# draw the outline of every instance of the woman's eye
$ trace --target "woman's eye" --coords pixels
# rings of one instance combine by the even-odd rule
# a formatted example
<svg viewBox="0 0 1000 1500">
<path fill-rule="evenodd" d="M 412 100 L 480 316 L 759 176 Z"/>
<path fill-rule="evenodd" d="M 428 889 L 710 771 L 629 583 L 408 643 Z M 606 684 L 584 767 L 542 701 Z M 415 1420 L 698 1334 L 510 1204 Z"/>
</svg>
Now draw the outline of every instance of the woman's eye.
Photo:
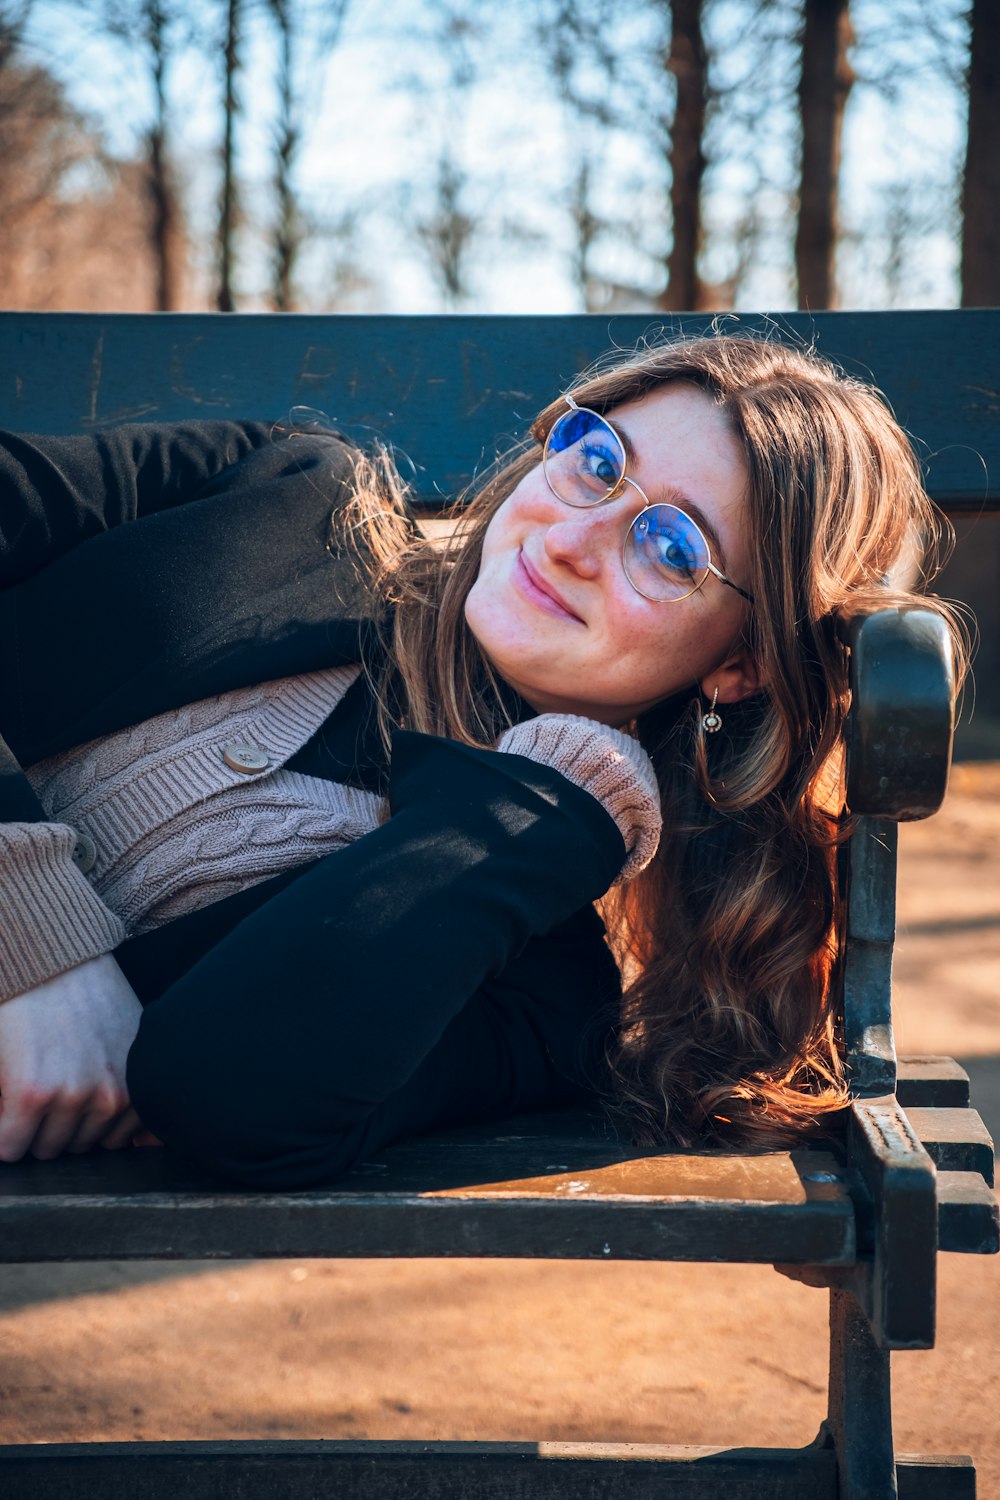
<svg viewBox="0 0 1000 1500">
<path fill-rule="evenodd" d="M 596 446 L 583 444 L 581 448 L 581 463 L 586 473 L 610 488 L 617 484 L 619 477 L 618 465 L 614 456 L 605 449 Z"/>
<path fill-rule="evenodd" d="M 666 550 L 663 560 L 670 568 L 688 575 L 692 572 L 691 562 L 679 544 L 674 543 Z"/>
<path fill-rule="evenodd" d="M 661 567 L 688 577 L 692 576 L 695 560 L 686 545 L 682 534 L 660 526 L 653 527 L 648 520 L 640 516 L 635 527 L 639 541 L 651 552 L 656 563 Z"/>
</svg>

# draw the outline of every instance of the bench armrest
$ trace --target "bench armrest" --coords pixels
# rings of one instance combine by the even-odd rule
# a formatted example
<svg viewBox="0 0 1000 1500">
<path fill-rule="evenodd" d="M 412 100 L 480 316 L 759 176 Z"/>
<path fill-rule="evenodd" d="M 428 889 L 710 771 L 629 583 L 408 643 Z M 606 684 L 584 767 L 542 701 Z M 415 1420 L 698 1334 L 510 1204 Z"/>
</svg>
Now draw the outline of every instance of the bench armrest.
<svg viewBox="0 0 1000 1500">
<path fill-rule="evenodd" d="M 850 683 L 852 702 L 847 735 L 847 802 L 852 813 L 904 821 L 926 818 L 941 806 L 947 785 L 954 726 L 954 662 L 950 632 L 944 619 L 932 610 L 916 606 L 904 608 L 893 607 L 841 619 L 838 632 L 850 651 Z"/>
<path fill-rule="evenodd" d="M 848 1165 L 860 1174 L 872 1203 L 870 1269 L 861 1299 L 880 1345 L 887 1348 L 931 1348 L 934 1340 L 937 1237 L 936 1168 L 895 1097 L 854 1100 L 850 1107 L 847 1135 Z M 861 1241 L 866 1237 L 860 1223 Z"/>
<path fill-rule="evenodd" d="M 843 976 L 843 1037 L 853 1093 L 865 1097 L 893 1094 L 896 1085 L 891 1013 L 891 966 L 895 934 L 896 822 L 927 817 L 939 808 L 946 790 L 953 738 L 954 656 L 947 622 L 929 608 L 895 606 L 839 620 L 839 634 L 850 652 L 851 709 L 847 724 L 847 806 L 857 819 L 846 857 L 847 911 Z"/>
</svg>

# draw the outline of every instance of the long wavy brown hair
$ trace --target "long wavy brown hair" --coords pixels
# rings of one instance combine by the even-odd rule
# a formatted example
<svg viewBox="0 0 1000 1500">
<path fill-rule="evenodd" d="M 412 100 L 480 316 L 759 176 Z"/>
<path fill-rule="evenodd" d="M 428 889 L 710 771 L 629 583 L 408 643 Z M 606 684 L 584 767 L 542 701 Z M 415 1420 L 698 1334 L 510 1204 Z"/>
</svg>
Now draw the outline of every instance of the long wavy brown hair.
<svg viewBox="0 0 1000 1500">
<path fill-rule="evenodd" d="M 961 620 L 946 603 L 923 593 L 938 565 L 948 527 L 925 493 L 913 449 L 879 393 L 810 351 L 768 338 L 720 333 L 653 345 L 588 371 L 571 390 L 577 402 L 604 414 L 677 382 L 697 386 L 724 412 L 746 458 L 749 577 L 740 580 L 756 598 L 744 628 L 764 686 L 743 704 L 726 706 L 724 730 L 708 739 L 700 728 L 705 706 L 696 685 L 641 716 L 631 727 L 654 762 L 665 823 L 657 857 L 643 874 L 601 904 L 625 983 L 620 1022 L 609 1056 L 609 1106 L 639 1142 L 784 1144 L 844 1105 L 849 1089 L 838 1044 L 834 996 L 839 918 L 835 850 L 845 828 L 841 769 L 844 720 L 849 704 L 846 654 L 835 629 L 838 614 L 920 601 L 941 612 L 952 627 L 959 673 L 965 659 Z M 465 624 L 464 603 L 478 572 L 484 534 L 493 514 L 540 458 L 545 435 L 566 406 L 560 397 L 539 414 L 523 444 L 497 461 L 450 510 L 451 536 L 439 545 L 415 537 L 406 517 L 402 487 L 386 453 L 360 465 L 357 497 L 339 523 L 355 536 L 394 608 L 376 673 L 383 721 L 488 747 L 510 720 L 511 700 Z"/>
</svg>

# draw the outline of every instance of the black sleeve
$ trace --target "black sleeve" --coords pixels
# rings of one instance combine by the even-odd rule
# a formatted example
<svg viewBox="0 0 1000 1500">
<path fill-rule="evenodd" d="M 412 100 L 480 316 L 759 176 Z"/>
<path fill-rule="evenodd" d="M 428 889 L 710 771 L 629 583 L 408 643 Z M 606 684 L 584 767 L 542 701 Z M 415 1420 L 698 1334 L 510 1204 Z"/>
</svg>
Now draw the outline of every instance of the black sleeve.
<svg viewBox="0 0 1000 1500">
<path fill-rule="evenodd" d="M 173 424 L 131 424 L 87 435 L 61 436 L 17 434 L 0 431 L 0 590 L 21 581 L 89 538 L 118 525 L 184 502 L 221 470 L 271 441 L 271 428 L 267 423 L 217 421 Z"/>
<path fill-rule="evenodd" d="M 17 767 L 201 698 L 249 684 L 358 658 L 359 616 L 366 604 L 348 564 L 329 550 L 331 513 L 353 480 L 354 458 L 344 443 L 329 437 L 272 442 L 266 425 L 217 423 L 163 428 L 123 428 L 89 439 L 10 439 L 0 454 L 8 570 L 15 573 L 40 556 L 40 534 L 49 529 L 48 562 L 0 592 L 0 732 L 8 752 L 0 755 L 0 819 L 13 817 L 26 798 L 16 784 Z"/>
<path fill-rule="evenodd" d="M 585 1017 L 614 990 L 607 953 L 595 962 L 594 925 L 573 925 L 574 914 L 606 891 L 625 858 L 621 834 L 600 803 L 546 765 L 402 731 L 394 739 L 390 789 L 391 821 L 350 847 L 323 860 L 253 913 L 145 1011 L 129 1061 L 129 1090 L 142 1119 L 160 1137 L 227 1175 L 257 1186 L 302 1186 L 335 1178 L 392 1138 L 438 1125 L 536 1107 L 558 1097 L 573 1069 L 568 1062 Z"/>
<path fill-rule="evenodd" d="M 20 758 L 7 742 L 29 718 L 31 693 L 50 706 L 58 704 L 59 683 L 42 681 L 33 672 L 31 642 L 27 650 L 22 627 L 23 608 L 16 588 L 89 539 L 122 523 L 184 502 L 227 465 L 271 441 L 269 424 L 220 421 L 183 424 L 135 424 L 87 435 L 58 436 L 0 433 L 0 821 L 44 821 L 45 814 L 22 772 L 20 763 L 34 758 L 30 734 Z M 74 602 L 57 587 L 37 590 L 49 631 L 67 643 L 80 623 Z"/>
</svg>

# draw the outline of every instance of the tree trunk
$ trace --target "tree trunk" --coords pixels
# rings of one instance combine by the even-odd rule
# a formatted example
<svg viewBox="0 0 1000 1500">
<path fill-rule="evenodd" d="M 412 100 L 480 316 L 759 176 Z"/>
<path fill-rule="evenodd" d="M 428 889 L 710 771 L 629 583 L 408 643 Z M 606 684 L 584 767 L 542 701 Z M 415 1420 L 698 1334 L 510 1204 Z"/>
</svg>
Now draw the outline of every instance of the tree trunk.
<svg viewBox="0 0 1000 1500">
<path fill-rule="evenodd" d="M 971 50 L 969 73 L 969 109 L 967 148 L 962 197 L 963 228 L 962 232 L 961 299 L 963 307 L 1000 305 L 1000 9 L 994 0 L 973 0 Z"/>
<path fill-rule="evenodd" d="M 702 239 L 701 190 L 706 164 L 703 146 L 708 80 L 707 53 L 701 29 L 701 0 L 670 0 L 671 28 L 670 50 L 666 65 L 676 80 L 676 99 L 669 149 L 671 179 L 670 194 L 673 241 L 667 260 L 667 286 L 658 301 L 662 308 L 673 312 L 700 308 L 702 288 L 698 273 L 698 257 Z"/>
<path fill-rule="evenodd" d="M 291 178 L 292 165 L 299 142 L 293 72 L 293 20 L 287 0 L 272 0 L 272 8 L 280 36 L 280 52 L 278 81 L 279 109 L 275 145 L 275 192 L 277 208 L 273 252 L 273 301 L 276 311 L 292 311 L 294 306 L 293 275 L 301 239 L 300 217 Z"/>
<path fill-rule="evenodd" d="M 29 11 L 28 6 L 23 6 L 19 15 L 10 14 L 0 15 L 0 68 L 14 64 L 19 50 L 22 44 Z"/>
<path fill-rule="evenodd" d="M 237 203 L 234 154 L 235 148 L 235 118 L 238 106 L 236 94 L 236 76 L 239 64 L 239 0 L 228 0 L 226 40 L 224 62 L 224 132 L 222 157 L 223 175 L 219 227 L 219 284 L 217 296 L 217 307 L 220 312 L 232 312 L 235 306 L 233 290 L 234 241 Z"/>
<path fill-rule="evenodd" d="M 847 53 L 853 37 L 848 0 L 805 0 L 799 92 L 802 139 L 799 208 L 795 253 L 799 308 L 816 309 L 836 307 L 835 259 L 838 231 L 838 194 L 843 116 L 854 75 Z"/>
<path fill-rule="evenodd" d="M 174 311 L 178 306 L 177 228 L 175 204 L 166 155 L 163 130 L 157 125 L 148 134 L 148 183 L 150 206 L 150 243 L 155 264 L 156 311 Z"/>
<path fill-rule="evenodd" d="M 158 0 L 151 0 L 146 9 L 147 38 L 150 51 L 155 103 L 155 119 L 147 137 L 150 213 L 150 245 L 155 267 L 156 307 L 157 311 L 172 311 L 178 306 L 179 268 L 177 263 L 178 233 L 176 206 L 167 145 L 166 68 L 167 64 L 166 19 Z"/>
<path fill-rule="evenodd" d="M 590 312 L 598 310 L 593 304 L 594 292 L 594 280 L 590 273 L 590 251 L 601 226 L 591 207 L 592 197 L 591 164 L 587 155 L 582 155 L 573 180 L 571 206 L 572 220 L 575 233 L 573 262 L 576 282 L 585 311 Z"/>
</svg>

